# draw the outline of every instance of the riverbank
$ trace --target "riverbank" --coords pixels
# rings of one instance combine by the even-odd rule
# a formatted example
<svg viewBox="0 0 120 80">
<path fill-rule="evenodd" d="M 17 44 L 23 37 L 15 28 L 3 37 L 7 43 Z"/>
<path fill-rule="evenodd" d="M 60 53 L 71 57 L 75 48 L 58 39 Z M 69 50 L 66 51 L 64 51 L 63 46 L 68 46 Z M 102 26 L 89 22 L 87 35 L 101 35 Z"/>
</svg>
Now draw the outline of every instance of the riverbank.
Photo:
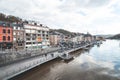
<svg viewBox="0 0 120 80">
<path fill-rule="evenodd" d="M 67 63 L 62 60 L 58 60 L 56 59 L 54 60 L 39 66 L 37 68 L 33 68 L 33 69 L 26 72 L 21 75 L 19 75 L 11 79 L 12 80 L 120 80 L 120 67 L 119 63 L 120 61 L 119 56 L 120 58 L 119 52 L 120 48 L 119 46 L 119 42 L 114 40 L 108 40 L 99 46 L 94 46 L 86 49 L 82 49 L 79 51 L 71 53 L 73 56 L 74 54 L 74 60 L 71 61 Z"/>
<path fill-rule="evenodd" d="M 5 72 L 1 73 L 0 74 L 0 79 L 4 79 L 5 77 L 5 80 L 13 77 L 24 72 L 37 66 L 46 62 L 54 59 L 58 57 L 64 53 L 65 52 L 60 53 L 56 51 L 56 52 L 51 53 L 42 55 L 40 56 L 36 56 L 38 57 L 28 59 L 24 61 L 25 60 L 15 63 L 11 64 L 6 66 L 0 67 L 0 71 L 2 72 L 2 70 Z M 83 46 L 77 47 L 70 50 L 64 51 L 68 53 L 69 53 L 74 51 L 85 47 L 93 44 L 94 43 L 89 43 Z"/>
</svg>

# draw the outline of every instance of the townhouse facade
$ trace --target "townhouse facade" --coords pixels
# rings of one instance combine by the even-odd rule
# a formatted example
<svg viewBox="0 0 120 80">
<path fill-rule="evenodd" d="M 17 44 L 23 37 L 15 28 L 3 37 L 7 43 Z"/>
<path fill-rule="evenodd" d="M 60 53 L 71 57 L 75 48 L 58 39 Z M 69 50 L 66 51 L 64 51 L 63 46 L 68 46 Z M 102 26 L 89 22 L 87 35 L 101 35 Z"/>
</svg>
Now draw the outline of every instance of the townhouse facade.
<svg viewBox="0 0 120 80">
<path fill-rule="evenodd" d="M 13 23 L 13 48 L 17 50 L 24 49 L 25 49 L 25 34 L 24 25 L 21 23 Z"/>
<path fill-rule="evenodd" d="M 59 44 L 61 40 L 61 34 L 57 32 L 51 32 L 50 35 L 50 44 L 51 46 L 55 46 L 59 45 Z"/>
<path fill-rule="evenodd" d="M 13 39 L 13 29 L 11 24 L 6 22 L 0 21 L 0 48 L 3 49 L 8 49 L 12 48 L 12 47 L 13 43 L 12 45 Z"/>
</svg>

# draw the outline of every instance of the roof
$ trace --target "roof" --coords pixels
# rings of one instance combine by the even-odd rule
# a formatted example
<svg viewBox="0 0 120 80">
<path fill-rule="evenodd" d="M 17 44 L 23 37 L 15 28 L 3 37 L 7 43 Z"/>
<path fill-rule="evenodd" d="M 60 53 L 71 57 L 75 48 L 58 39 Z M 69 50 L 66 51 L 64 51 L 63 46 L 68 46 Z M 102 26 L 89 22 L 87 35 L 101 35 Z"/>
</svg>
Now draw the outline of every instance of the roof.
<svg viewBox="0 0 120 80">
<path fill-rule="evenodd" d="M 3 21 L 0 21 L 0 26 L 8 27 L 12 27 L 11 23 Z"/>
<path fill-rule="evenodd" d="M 12 26 L 23 27 L 23 23 L 13 23 Z"/>
</svg>

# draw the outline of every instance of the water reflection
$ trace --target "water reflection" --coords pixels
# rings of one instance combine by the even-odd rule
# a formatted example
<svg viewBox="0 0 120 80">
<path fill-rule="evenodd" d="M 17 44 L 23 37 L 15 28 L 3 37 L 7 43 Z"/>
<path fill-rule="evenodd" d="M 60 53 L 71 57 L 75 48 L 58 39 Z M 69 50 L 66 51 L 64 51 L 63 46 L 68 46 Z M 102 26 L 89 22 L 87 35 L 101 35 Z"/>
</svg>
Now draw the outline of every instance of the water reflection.
<svg viewBox="0 0 120 80">
<path fill-rule="evenodd" d="M 67 63 L 61 60 L 55 60 L 51 62 L 45 64 L 41 66 L 38 66 L 34 71 L 34 69 L 30 71 L 26 72 L 26 73 L 16 77 L 17 78 L 12 79 L 12 80 L 16 79 L 17 80 L 34 80 L 32 79 L 39 80 L 120 80 L 120 52 L 119 41 L 112 40 L 108 40 L 102 44 L 98 46 L 97 45 L 93 47 L 90 46 L 84 50 L 85 49 L 82 49 L 76 52 L 70 54 L 74 56 L 74 59 L 68 62 Z"/>
</svg>

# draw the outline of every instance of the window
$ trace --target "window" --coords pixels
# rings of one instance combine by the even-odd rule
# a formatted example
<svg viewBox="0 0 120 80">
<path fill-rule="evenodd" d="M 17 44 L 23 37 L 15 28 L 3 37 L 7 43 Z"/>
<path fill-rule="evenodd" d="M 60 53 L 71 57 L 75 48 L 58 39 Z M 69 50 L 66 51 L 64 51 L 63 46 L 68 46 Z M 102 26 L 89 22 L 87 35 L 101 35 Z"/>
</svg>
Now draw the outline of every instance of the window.
<svg viewBox="0 0 120 80">
<path fill-rule="evenodd" d="M 18 30 L 20 30 L 20 27 L 18 27 Z"/>
<path fill-rule="evenodd" d="M 38 36 L 41 36 L 39 33 Z"/>
<path fill-rule="evenodd" d="M 16 27 L 15 25 L 13 29 L 16 29 Z"/>
<path fill-rule="evenodd" d="M 7 26 L 10 27 L 10 24 L 8 22 Z"/>
<path fill-rule="evenodd" d="M 23 35 L 23 32 L 20 32 L 20 35 Z"/>
<path fill-rule="evenodd" d="M 5 22 L 4 24 L 3 22 L 3 26 L 6 26 Z"/>
<path fill-rule="evenodd" d="M 8 33 L 10 33 L 10 30 L 8 30 Z"/>
<path fill-rule="evenodd" d="M 45 36 L 44 33 L 43 36 Z"/>
<path fill-rule="evenodd" d="M 18 46 L 22 46 L 22 43 L 21 43 L 19 44 L 18 45 Z"/>
<path fill-rule="evenodd" d="M 27 42 L 26 44 L 31 44 L 31 42 Z"/>
<path fill-rule="evenodd" d="M 37 23 L 34 23 L 34 25 L 37 25 Z"/>
<path fill-rule="evenodd" d="M 20 38 L 16 39 L 19 40 L 20 40 Z"/>
<path fill-rule="evenodd" d="M 37 38 L 32 38 L 32 40 L 35 40 Z"/>
<path fill-rule="evenodd" d="M 32 36 L 30 34 L 26 33 L 26 36 Z"/>
<path fill-rule="evenodd" d="M 8 41 L 10 41 L 10 36 L 8 36 Z"/>
<path fill-rule="evenodd" d="M 43 35 L 45 32 L 46 31 L 42 31 Z"/>
<path fill-rule="evenodd" d="M 49 36 L 47 35 L 46 35 L 47 37 Z"/>
<path fill-rule="evenodd" d="M 3 36 L 3 41 L 7 40 L 6 39 L 6 36 Z"/>
<path fill-rule="evenodd" d="M 18 29 L 17 25 L 16 28 L 17 29 Z"/>
<path fill-rule="evenodd" d="M 21 30 L 23 30 L 23 27 L 20 27 Z"/>
<path fill-rule="evenodd" d="M 16 41 L 16 38 L 13 38 L 14 41 Z"/>
<path fill-rule="evenodd" d="M 47 34 L 49 34 L 49 31 L 47 31 Z"/>
<path fill-rule="evenodd" d="M 6 33 L 6 31 L 7 30 L 3 29 L 3 33 Z"/>
<path fill-rule="evenodd" d="M 35 42 L 32 43 L 35 44 Z"/>
<path fill-rule="evenodd" d="M 38 33 L 41 33 L 40 29 L 39 31 L 38 29 Z"/>
<path fill-rule="evenodd" d="M 20 32 L 18 32 L 18 35 L 20 35 Z"/>
<path fill-rule="evenodd" d="M 14 33 L 13 31 L 13 35 L 16 35 L 15 31 Z"/>
<path fill-rule="evenodd" d="M 26 40 L 30 40 L 30 38 L 26 38 Z"/>
<path fill-rule="evenodd" d="M 31 35 L 34 36 L 36 36 L 36 34 Z"/>
</svg>

